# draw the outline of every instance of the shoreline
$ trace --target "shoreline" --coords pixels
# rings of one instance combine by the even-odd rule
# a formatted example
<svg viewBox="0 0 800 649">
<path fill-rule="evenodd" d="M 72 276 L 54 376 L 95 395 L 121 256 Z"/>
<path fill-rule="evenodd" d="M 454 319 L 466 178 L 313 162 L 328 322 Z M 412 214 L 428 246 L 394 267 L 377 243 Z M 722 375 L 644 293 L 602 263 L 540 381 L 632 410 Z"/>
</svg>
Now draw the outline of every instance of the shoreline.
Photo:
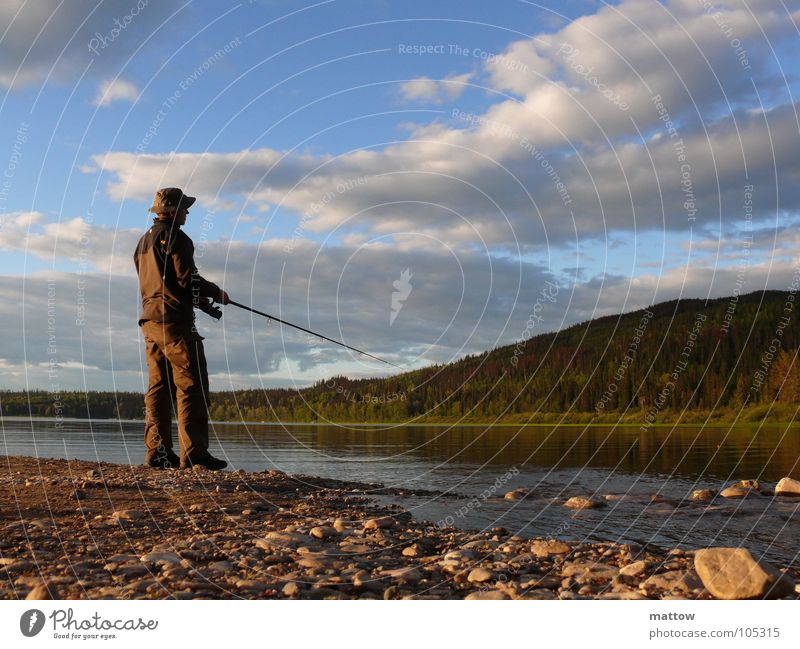
<svg viewBox="0 0 800 649">
<path fill-rule="evenodd" d="M 234 421 L 222 420 L 210 420 L 209 425 L 269 425 L 282 426 L 377 427 L 447 427 L 538 428 L 583 427 L 616 428 L 640 428 L 643 422 L 565 422 L 559 423 L 457 422 L 437 421 L 417 423 L 410 423 L 398 421 L 346 422 L 293 421 L 289 422 L 275 421 L 239 420 Z M 648 424 L 648 428 L 727 428 L 800 427 L 800 421 L 773 421 L 763 420 L 752 422 L 722 422 L 718 421 L 704 422 L 658 423 Z M 70 421 L 75 422 L 86 421 L 132 423 L 144 423 L 144 419 L 94 418 L 39 416 L 8 415 L 0 417 L 0 421 L 4 419 L 30 421 Z"/>
<path fill-rule="evenodd" d="M 482 531 L 470 531 L 419 521 L 398 506 L 377 504 L 370 495 L 417 494 L 413 490 L 287 474 L 273 470 L 260 472 L 151 469 L 138 465 L 4 455 L 0 484 L 0 599 L 78 598 L 83 599 L 404 599 L 714 599 L 698 557 L 703 552 L 645 545 L 519 537 L 500 527 Z M 780 567 L 769 595 L 798 599 L 793 580 L 800 578 L 800 567 Z"/>
</svg>

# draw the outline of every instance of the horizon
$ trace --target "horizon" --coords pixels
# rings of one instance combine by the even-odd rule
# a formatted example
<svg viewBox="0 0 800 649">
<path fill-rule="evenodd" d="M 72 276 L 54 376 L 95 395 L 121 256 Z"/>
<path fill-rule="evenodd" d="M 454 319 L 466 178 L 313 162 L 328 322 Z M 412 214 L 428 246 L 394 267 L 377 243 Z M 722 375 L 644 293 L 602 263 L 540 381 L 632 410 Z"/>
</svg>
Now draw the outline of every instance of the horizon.
<svg viewBox="0 0 800 649">
<path fill-rule="evenodd" d="M 600 316 L 589 320 L 573 323 L 558 330 L 544 331 L 525 339 L 524 343 L 540 337 L 563 332 L 573 328 L 585 326 L 590 323 L 605 319 L 619 319 L 675 302 L 691 300 L 701 301 L 707 304 L 714 301 L 725 301 L 737 303 L 759 294 L 775 293 L 782 294 L 792 294 L 792 290 L 763 289 L 741 294 L 735 294 L 705 299 L 688 296 L 680 297 L 618 313 Z M 291 390 L 300 391 L 318 386 L 339 378 L 343 378 L 349 381 L 378 380 L 395 376 L 401 376 L 405 374 L 434 367 L 436 363 L 430 365 L 383 376 L 359 377 L 332 374 L 321 378 L 308 385 L 298 386 L 278 386 L 262 387 L 263 390 Z M 470 357 L 490 354 L 501 349 L 514 346 L 515 341 L 508 344 L 484 350 L 468 353 L 441 366 L 456 364 Z M 0 387 L 0 393 L 51 392 L 49 388 L 12 389 Z M 90 393 L 126 393 L 143 394 L 134 390 L 114 390 L 90 389 L 83 392 Z M 212 393 L 222 393 L 236 391 L 245 391 L 257 389 L 253 387 L 245 387 L 232 390 L 211 390 Z M 81 393 L 79 389 L 65 389 L 60 392 L 68 392 Z"/>
</svg>

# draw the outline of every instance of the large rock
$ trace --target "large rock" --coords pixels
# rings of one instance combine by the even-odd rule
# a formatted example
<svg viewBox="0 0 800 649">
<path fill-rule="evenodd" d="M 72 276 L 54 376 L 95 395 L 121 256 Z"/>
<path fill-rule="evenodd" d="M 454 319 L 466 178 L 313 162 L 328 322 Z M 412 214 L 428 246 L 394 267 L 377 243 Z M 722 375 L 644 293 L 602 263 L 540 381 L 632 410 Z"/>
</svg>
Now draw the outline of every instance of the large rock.
<svg viewBox="0 0 800 649">
<path fill-rule="evenodd" d="M 783 477 L 777 484 L 775 488 L 775 495 L 780 496 L 785 496 L 800 497 L 800 481 L 787 477 Z"/>
<path fill-rule="evenodd" d="M 695 555 L 695 567 L 705 587 L 711 594 L 720 599 L 747 599 L 780 598 L 794 593 L 794 580 L 781 572 L 763 560 L 756 560 L 746 548 L 710 548 L 697 551 Z"/>
</svg>

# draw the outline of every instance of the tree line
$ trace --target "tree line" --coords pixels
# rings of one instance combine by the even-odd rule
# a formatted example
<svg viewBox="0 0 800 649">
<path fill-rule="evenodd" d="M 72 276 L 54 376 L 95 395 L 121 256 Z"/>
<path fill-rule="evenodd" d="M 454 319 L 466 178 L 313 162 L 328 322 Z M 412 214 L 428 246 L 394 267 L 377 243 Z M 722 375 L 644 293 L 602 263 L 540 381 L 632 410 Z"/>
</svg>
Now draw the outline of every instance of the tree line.
<svg viewBox="0 0 800 649">
<path fill-rule="evenodd" d="M 666 421 L 697 412 L 714 419 L 740 416 L 753 421 L 773 411 L 773 417 L 793 419 L 795 404 L 800 403 L 800 373 L 797 360 L 800 336 L 793 292 L 763 291 L 743 296 L 710 300 L 686 299 L 670 301 L 618 316 L 607 316 L 460 359 L 454 362 L 378 379 L 352 379 L 338 375 L 302 389 L 241 390 L 212 393 L 210 418 L 220 421 L 328 421 L 347 422 L 398 421 L 594 421 L 641 420 Z M 0 408 L 5 415 L 141 419 L 144 415 L 142 394 L 130 392 L 65 392 L 58 395 L 58 406 L 50 392 L 37 390 L 26 392 L 0 391 Z"/>
</svg>

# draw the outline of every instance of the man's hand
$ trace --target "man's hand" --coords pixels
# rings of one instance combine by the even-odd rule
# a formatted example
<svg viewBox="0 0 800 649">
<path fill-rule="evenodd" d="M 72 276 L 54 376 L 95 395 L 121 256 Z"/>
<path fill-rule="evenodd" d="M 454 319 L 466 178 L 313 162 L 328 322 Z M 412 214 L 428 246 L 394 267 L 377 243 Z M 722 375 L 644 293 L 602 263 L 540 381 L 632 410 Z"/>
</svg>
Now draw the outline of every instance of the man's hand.
<svg viewBox="0 0 800 649">
<path fill-rule="evenodd" d="M 221 288 L 218 295 L 215 299 L 215 301 L 224 305 L 229 305 L 230 299 L 227 293 Z"/>
</svg>

